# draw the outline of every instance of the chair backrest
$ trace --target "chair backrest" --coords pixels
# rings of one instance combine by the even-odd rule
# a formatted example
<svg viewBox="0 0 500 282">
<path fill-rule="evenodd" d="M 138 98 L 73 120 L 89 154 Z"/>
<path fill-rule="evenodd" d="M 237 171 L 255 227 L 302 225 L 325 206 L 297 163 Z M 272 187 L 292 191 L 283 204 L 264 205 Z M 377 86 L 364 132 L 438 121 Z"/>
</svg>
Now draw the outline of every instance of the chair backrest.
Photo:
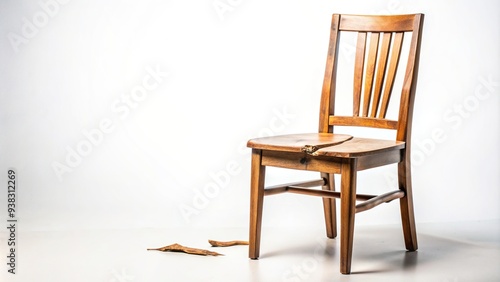
<svg viewBox="0 0 500 282">
<path fill-rule="evenodd" d="M 319 132 L 333 132 L 333 126 L 361 126 L 396 130 L 396 140 L 406 141 L 410 138 L 411 128 L 411 122 L 417 77 L 421 35 L 423 20 L 423 14 L 379 16 L 347 15 L 333 14 L 332 21 L 327 61 L 320 106 L 320 113 Z M 355 49 L 353 89 L 353 100 L 352 115 L 344 115 L 340 116 L 335 114 L 335 98 L 340 37 L 343 32 L 357 33 L 357 41 Z M 406 70 L 402 79 L 399 101 L 399 111 L 397 120 L 385 118 L 390 101 L 395 97 L 394 81 L 401 69 L 403 41 L 409 40 L 408 59 L 406 63 Z"/>
</svg>

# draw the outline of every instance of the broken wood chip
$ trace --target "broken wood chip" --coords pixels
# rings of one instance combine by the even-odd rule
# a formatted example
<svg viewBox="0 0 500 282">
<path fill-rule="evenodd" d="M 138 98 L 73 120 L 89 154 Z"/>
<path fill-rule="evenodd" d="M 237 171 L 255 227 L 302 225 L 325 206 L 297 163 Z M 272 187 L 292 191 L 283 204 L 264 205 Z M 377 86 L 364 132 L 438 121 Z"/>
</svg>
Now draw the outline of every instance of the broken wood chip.
<svg viewBox="0 0 500 282">
<path fill-rule="evenodd" d="M 193 248 L 187 247 L 177 244 L 174 244 L 166 246 L 159 248 L 151 248 L 146 250 L 155 250 L 165 252 L 183 252 L 189 254 L 207 256 L 219 256 L 224 254 L 222 254 L 202 249 Z"/>
<path fill-rule="evenodd" d="M 239 240 L 233 241 L 224 241 L 208 240 L 212 247 L 226 247 L 238 245 L 249 245 L 249 242 L 247 241 L 237 241 Z"/>
</svg>

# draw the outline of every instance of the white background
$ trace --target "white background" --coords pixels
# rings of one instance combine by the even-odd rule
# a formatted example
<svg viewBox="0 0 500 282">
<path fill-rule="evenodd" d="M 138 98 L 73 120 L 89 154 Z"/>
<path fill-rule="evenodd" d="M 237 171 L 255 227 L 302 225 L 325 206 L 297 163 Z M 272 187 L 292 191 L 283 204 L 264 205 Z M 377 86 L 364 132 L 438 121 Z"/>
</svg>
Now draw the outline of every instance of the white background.
<svg viewBox="0 0 500 282">
<path fill-rule="evenodd" d="M 499 145 L 500 39 L 500 3 L 496 1 L 289 1 L 227 0 L 215 1 L 24 1 L 2 0 L 0 6 L 0 184 L 7 187 L 7 170 L 14 167 L 18 176 L 17 201 L 20 230 L 43 230 L 164 227 L 246 227 L 248 223 L 249 183 L 249 150 L 244 147 L 249 138 L 269 134 L 316 132 L 319 102 L 332 13 L 354 13 L 393 14 L 423 12 L 425 16 L 419 80 L 414 114 L 413 137 L 415 155 L 413 175 L 414 196 L 417 222 L 439 222 L 499 219 L 500 157 Z M 264 225 L 321 226 L 323 222 L 321 201 L 315 198 L 288 195 L 266 198 Z M 357 224 L 399 223 L 399 204 L 392 203 L 356 217 Z M 392 184 L 394 174 L 390 167 L 360 174 L 359 185 L 371 186 L 367 191 L 385 188 Z M 286 182 L 298 175 L 269 169 L 268 184 Z M 135 92 L 145 81 L 151 87 L 145 94 Z M 0 194 L 1 208 L 7 204 L 5 187 Z M 151 70 L 161 73 L 157 80 L 151 79 Z M 7 211 L 2 208 L 0 218 L 7 218 Z M 132 98 L 129 106 L 122 100 Z"/>
</svg>

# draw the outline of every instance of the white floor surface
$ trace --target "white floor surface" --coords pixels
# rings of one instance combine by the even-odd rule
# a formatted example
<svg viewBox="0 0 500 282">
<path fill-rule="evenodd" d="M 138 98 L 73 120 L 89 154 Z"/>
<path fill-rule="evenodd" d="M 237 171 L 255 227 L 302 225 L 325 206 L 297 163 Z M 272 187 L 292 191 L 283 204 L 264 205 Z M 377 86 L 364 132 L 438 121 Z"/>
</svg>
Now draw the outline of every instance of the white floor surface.
<svg viewBox="0 0 500 282">
<path fill-rule="evenodd" d="M 312 230 L 263 228 L 261 254 L 260 260 L 249 260 L 247 256 L 248 248 L 244 246 L 212 249 L 206 240 L 247 240 L 247 229 L 164 229 L 71 231 L 49 232 L 17 232 L 16 274 L 7 273 L 9 266 L 3 263 L 1 268 L 0 281 L 52 282 L 81 281 L 114 282 L 165 281 L 403 281 L 447 282 L 476 281 L 500 281 L 500 221 L 472 222 L 418 224 L 419 251 L 415 252 L 405 252 L 400 226 L 356 226 L 351 275 L 340 275 L 339 270 L 339 247 L 337 239 L 327 239 L 323 229 Z M 154 247 L 159 247 L 174 243 L 216 251 L 225 254 L 216 258 L 145 250 Z M 0 249 L 2 257 L 7 261 L 7 232 L 0 233 Z"/>
</svg>

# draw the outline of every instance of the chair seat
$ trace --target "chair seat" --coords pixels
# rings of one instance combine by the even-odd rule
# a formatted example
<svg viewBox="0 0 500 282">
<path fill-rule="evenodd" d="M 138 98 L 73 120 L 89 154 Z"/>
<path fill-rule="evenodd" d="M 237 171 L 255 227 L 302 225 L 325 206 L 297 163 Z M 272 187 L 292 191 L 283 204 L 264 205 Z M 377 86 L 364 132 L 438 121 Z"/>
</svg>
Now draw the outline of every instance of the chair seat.
<svg viewBox="0 0 500 282">
<path fill-rule="evenodd" d="M 328 133 L 306 133 L 304 134 L 294 134 L 257 138 L 249 140 L 247 146 L 253 149 L 287 152 L 293 152 L 297 153 L 304 152 L 314 156 L 338 157 L 345 158 L 354 158 L 395 150 L 399 150 L 405 148 L 405 142 L 392 140 L 387 140 L 352 137 L 351 135 Z"/>
</svg>

